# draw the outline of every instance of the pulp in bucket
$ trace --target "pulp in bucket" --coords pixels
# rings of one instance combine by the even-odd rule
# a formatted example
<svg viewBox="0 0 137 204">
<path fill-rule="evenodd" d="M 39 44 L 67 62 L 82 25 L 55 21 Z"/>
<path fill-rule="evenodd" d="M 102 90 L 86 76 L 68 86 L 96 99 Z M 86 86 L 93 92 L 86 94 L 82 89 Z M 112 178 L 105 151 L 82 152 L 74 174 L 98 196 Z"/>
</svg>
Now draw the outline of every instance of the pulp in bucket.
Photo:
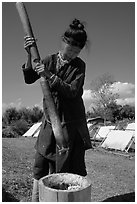
<svg viewBox="0 0 137 204">
<path fill-rule="evenodd" d="M 75 174 L 64 173 L 61 173 L 57 174 L 52 174 L 44 178 L 43 181 L 44 185 L 47 187 L 58 190 L 80 190 L 85 188 L 89 186 L 90 185 L 86 178 Z"/>
</svg>

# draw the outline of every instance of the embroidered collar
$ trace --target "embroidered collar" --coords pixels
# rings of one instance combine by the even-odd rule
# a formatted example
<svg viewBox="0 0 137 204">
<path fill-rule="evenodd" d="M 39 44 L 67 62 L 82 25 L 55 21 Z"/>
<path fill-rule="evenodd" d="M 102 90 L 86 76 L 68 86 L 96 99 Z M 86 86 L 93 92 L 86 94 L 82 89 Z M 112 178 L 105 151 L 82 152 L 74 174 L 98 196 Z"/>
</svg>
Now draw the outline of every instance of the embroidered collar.
<svg viewBox="0 0 137 204">
<path fill-rule="evenodd" d="M 64 65 L 69 63 L 71 61 L 65 60 L 63 59 L 62 56 L 61 52 L 59 51 L 57 55 L 57 62 L 56 69 L 59 70 L 60 70 L 60 68 L 64 66 Z"/>
<path fill-rule="evenodd" d="M 58 56 L 62 64 L 65 64 L 70 62 L 72 60 L 65 60 L 63 59 L 61 51 L 59 51 Z"/>
</svg>

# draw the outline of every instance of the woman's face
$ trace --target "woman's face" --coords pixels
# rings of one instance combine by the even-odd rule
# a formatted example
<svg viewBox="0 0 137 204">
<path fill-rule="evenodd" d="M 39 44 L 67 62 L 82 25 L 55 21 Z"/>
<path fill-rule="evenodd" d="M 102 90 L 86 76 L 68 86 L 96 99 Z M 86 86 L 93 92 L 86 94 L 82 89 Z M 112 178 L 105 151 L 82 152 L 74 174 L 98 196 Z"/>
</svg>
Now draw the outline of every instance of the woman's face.
<svg viewBox="0 0 137 204">
<path fill-rule="evenodd" d="M 82 49 L 76 46 L 73 46 L 69 44 L 67 44 L 67 43 L 63 41 L 62 44 L 62 48 L 61 52 L 63 56 L 64 59 L 68 60 L 68 61 L 73 59 L 77 57 L 79 54 L 81 50 Z"/>
</svg>

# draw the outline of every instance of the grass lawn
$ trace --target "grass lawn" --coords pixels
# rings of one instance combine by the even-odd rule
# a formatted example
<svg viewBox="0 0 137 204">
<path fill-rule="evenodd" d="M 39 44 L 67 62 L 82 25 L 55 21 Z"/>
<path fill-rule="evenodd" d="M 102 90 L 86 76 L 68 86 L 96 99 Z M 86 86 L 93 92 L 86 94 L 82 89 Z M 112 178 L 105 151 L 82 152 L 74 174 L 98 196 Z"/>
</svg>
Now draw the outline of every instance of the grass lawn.
<svg viewBox="0 0 137 204">
<path fill-rule="evenodd" d="M 91 149 L 91 150 L 86 151 L 86 165 L 89 177 L 90 177 L 92 185 L 91 192 L 91 202 L 97 202 L 101 201 L 106 202 L 135 202 L 135 158 L 131 156 L 132 157 L 127 157 L 113 154 L 103 150 L 96 150 Z M 2 198 L 3 202 L 21 202 L 19 201 L 27 202 L 31 202 L 32 178 L 32 171 L 35 151 L 34 146 L 36 138 L 13 138 L 9 139 L 4 137 L 2 141 L 2 193 L 3 197 Z"/>
</svg>

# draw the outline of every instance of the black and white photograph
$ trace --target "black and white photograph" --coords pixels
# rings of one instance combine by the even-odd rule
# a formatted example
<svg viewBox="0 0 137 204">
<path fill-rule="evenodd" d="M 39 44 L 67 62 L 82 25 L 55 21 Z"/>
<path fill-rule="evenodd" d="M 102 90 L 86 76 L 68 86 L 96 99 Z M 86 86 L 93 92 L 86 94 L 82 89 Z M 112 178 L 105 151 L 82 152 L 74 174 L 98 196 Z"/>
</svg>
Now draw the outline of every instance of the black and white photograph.
<svg viewBox="0 0 137 204">
<path fill-rule="evenodd" d="M 2 124 L 2 202 L 135 202 L 135 1 L 111 1 L 63 2 L 35 2 L 1 2 L 2 12 Z"/>
</svg>

